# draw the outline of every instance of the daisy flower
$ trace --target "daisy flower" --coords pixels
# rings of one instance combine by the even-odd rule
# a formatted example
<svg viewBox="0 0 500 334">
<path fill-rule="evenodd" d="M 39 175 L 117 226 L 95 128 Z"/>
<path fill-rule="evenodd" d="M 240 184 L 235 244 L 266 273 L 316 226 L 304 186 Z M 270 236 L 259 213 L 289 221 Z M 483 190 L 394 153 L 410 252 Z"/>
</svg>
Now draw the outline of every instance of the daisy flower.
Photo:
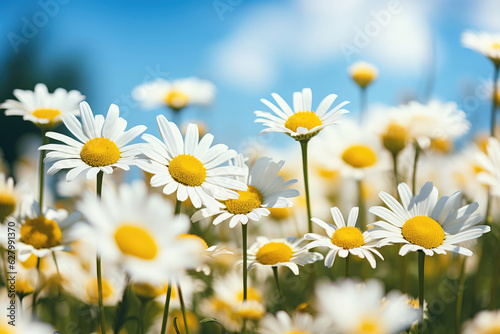
<svg viewBox="0 0 500 334">
<path fill-rule="evenodd" d="M 492 334 L 500 332 L 500 310 L 494 310 L 490 311 L 486 310 L 480 312 L 471 320 L 466 323 L 463 330 L 462 334 Z"/>
<path fill-rule="evenodd" d="M 249 220 L 258 221 L 264 216 L 268 216 L 270 213 L 269 208 L 282 208 L 291 207 L 293 203 L 286 199 L 300 195 L 296 189 L 286 189 L 291 185 L 297 182 L 297 180 L 284 181 L 283 177 L 278 175 L 284 164 L 284 160 L 277 163 L 266 157 L 259 158 L 250 169 L 244 160 L 243 156 L 240 154 L 235 159 L 234 165 L 245 170 L 245 175 L 237 177 L 239 181 L 248 185 L 246 191 L 238 191 L 239 197 L 236 199 L 229 199 L 224 202 L 223 208 L 216 212 L 212 212 L 207 209 L 203 209 L 195 213 L 192 217 L 193 222 L 212 216 L 217 216 L 213 222 L 214 226 L 228 219 L 230 228 L 235 227 L 238 223 L 247 224 Z"/>
<path fill-rule="evenodd" d="M 402 257 L 410 251 L 423 251 L 426 255 L 445 254 L 447 250 L 469 256 L 473 254 L 469 249 L 459 246 L 458 243 L 475 239 L 490 231 L 490 227 L 485 225 L 476 225 L 483 219 L 479 214 L 473 214 L 478 207 L 477 202 L 461 207 L 462 197 L 459 191 L 450 196 L 444 196 L 438 199 L 438 190 L 434 187 L 432 182 L 426 182 L 417 196 L 413 195 L 407 184 L 401 183 L 398 187 L 398 191 L 402 205 L 392 196 L 384 192 L 378 194 L 387 207 L 377 206 L 370 208 L 371 213 L 383 219 L 372 224 L 376 227 L 369 231 L 373 237 L 380 240 L 377 246 L 379 247 L 396 243 L 403 243 L 399 253 Z"/>
<path fill-rule="evenodd" d="M 488 141 L 487 148 L 487 155 L 482 152 L 477 152 L 476 157 L 482 171 L 477 176 L 479 182 L 489 186 L 491 190 L 491 194 L 494 196 L 500 196 L 500 142 L 495 137 L 490 137 Z"/>
<path fill-rule="evenodd" d="M 461 40 L 463 45 L 468 48 L 483 54 L 491 60 L 496 66 L 500 66 L 500 34 L 492 34 L 481 32 L 466 31 L 462 34 L 462 38 Z"/>
<path fill-rule="evenodd" d="M 167 120 L 163 115 L 158 115 L 157 122 L 163 141 L 149 134 L 141 136 L 148 143 L 143 145 L 141 150 L 150 161 L 139 161 L 138 166 L 145 171 L 153 174 L 150 182 L 153 187 L 163 186 L 163 193 L 168 195 L 177 191 L 177 200 L 183 202 L 189 198 L 195 208 L 200 208 L 202 204 L 215 213 L 222 204 L 216 200 L 238 199 L 238 193 L 232 189 L 243 191 L 248 189 L 245 184 L 231 177 L 244 175 L 244 169 L 233 166 L 220 166 L 237 155 L 236 151 L 228 149 L 227 145 L 219 144 L 210 147 L 214 138 L 212 134 L 207 134 L 199 140 L 199 133 L 196 124 L 189 124 L 184 140 L 176 124 Z"/>
<path fill-rule="evenodd" d="M 272 95 L 278 106 L 265 99 L 260 100 L 277 115 L 262 111 L 255 111 L 257 118 L 256 122 L 262 123 L 269 128 L 262 130 L 261 134 L 272 132 L 279 132 L 287 134 L 293 138 L 300 141 L 309 139 L 315 136 L 320 131 L 327 126 L 335 123 L 340 116 L 349 112 L 341 108 L 350 102 L 344 101 L 333 108 L 329 110 L 331 106 L 338 96 L 335 94 L 331 94 L 324 98 L 317 108 L 315 112 L 312 109 L 312 93 L 310 88 L 306 88 L 299 92 L 293 93 L 293 110 L 284 100 L 280 95 L 273 93 Z"/>
<path fill-rule="evenodd" d="M 305 240 L 314 240 L 306 246 L 309 249 L 317 247 L 328 247 L 330 250 L 325 258 L 325 264 L 328 268 L 332 267 L 337 253 L 340 257 L 345 258 L 350 254 L 356 255 L 361 258 L 366 258 L 370 264 L 372 268 L 376 267 L 375 257 L 372 255 L 375 254 L 383 260 L 383 256 L 375 249 L 377 241 L 370 237 L 370 233 L 366 231 L 363 234 L 356 226 L 358 216 L 359 208 L 357 207 L 352 208 L 349 214 L 348 219 L 346 224 L 340 210 L 336 207 L 332 207 L 331 212 L 335 225 L 329 224 L 317 218 L 312 218 L 312 221 L 324 229 L 328 237 L 319 234 L 309 233 L 305 235 Z"/>
<path fill-rule="evenodd" d="M 408 136 L 410 117 L 405 113 L 401 113 L 398 108 L 390 107 L 381 107 L 370 110 L 371 112 L 366 123 L 369 130 L 378 136 L 382 143 L 384 148 L 390 152 L 393 155 L 397 156 L 405 147 L 408 142 Z"/>
<path fill-rule="evenodd" d="M 6 175 L 4 173 L 0 173 L 0 223 L 3 223 L 5 219 L 11 215 L 15 212 L 18 201 L 18 196 L 14 188 L 14 182 L 12 177 L 6 178 Z"/>
<path fill-rule="evenodd" d="M 310 314 L 297 312 L 293 313 L 291 317 L 283 310 L 276 312 L 276 316 L 268 314 L 263 318 L 257 333 L 264 334 L 323 334 L 332 333 L 331 328 L 325 328 L 324 321 L 314 319 Z"/>
<path fill-rule="evenodd" d="M 248 250 L 248 261 L 249 259 L 248 271 L 255 266 L 287 267 L 296 275 L 300 274 L 298 265 L 303 266 L 323 259 L 323 255 L 316 252 L 309 252 L 306 246 L 301 246 L 304 240 L 303 238 L 290 237 L 285 239 L 274 239 L 270 240 L 266 237 L 260 235 L 255 243 L 250 246 Z"/>
<path fill-rule="evenodd" d="M 55 251 L 68 251 L 70 248 L 70 243 L 76 239 L 76 235 L 71 232 L 81 218 L 81 214 L 76 212 L 69 214 L 65 209 L 58 209 L 46 208 L 42 215 L 40 211 L 38 202 L 34 201 L 31 207 L 31 210 L 27 210 L 26 215 L 21 221 L 22 222 L 16 234 L 20 238 L 16 243 L 16 247 L 18 251 L 18 257 L 20 261 L 26 261 L 32 254 L 39 258 L 44 257 Z"/>
<path fill-rule="evenodd" d="M 373 65 L 366 62 L 361 61 L 353 64 L 349 67 L 348 71 L 350 75 L 354 82 L 362 88 L 366 87 L 374 81 L 378 76 L 378 69 Z"/>
<path fill-rule="evenodd" d="M 204 106 L 209 105 L 213 102 L 215 94 L 215 87 L 211 82 L 193 77 L 175 80 L 170 82 L 163 79 L 159 79 L 145 83 L 134 88 L 132 95 L 141 105 L 144 109 L 154 109 L 165 105 L 176 111 L 178 111 L 189 105 L 199 105 Z"/>
<path fill-rule="evenodd" d="M 47 137 L 60 141 L 65 144 L 49 144 L 41 146 L 39 150 L 49 150 L 44 162 L 50 162 L 57 161 L 48 169 L 47 174 L 52 175 L 63 169 L 69 169 L 65 179 L 70 182 L 81 173 L 86 172 L 87 179 L 93 179 L 101 171 L 107 174 L 112 174 L 114 166 L 128 171 L 131 165 L 135 164 L 138 152 L 137 145 L 126 145 L 131 141 L 145 131 L 146 127 L 142 125 L 136 126 L 125 132 L 127 122 L 119 116 L 119 107 L 111 103 L 106 119 L 101 115 L 94 116 L 87 102 L 81 102 L 80 109 L 81 122 L 72 114 L 63 116 L 63 122 L 70 132 L 75 136 L 77 140 L 56 132 L 47 132 Z"/>
<path fill-rule="evenodd" d="M 108 188 L 104 188 L 105 193 L 100 200 L 92 193 L 87 193 L 77 206 L 91 224 L 93 237 L 96 241 L 97 249 L 103 260 L 112 263 L 120 264 L 133 280 L 154 283 L 161 283 L 167 280 L 169 274 L 188 268 L 195 268 L 198 264 L 199 243 L 195 241 L 177 238 L 179 234 L 187 232 L 190 224 L 189 219 L 183 215 L 174 215 L 173 206 L 158 194 L 148 194 L 146 185 L 141 181 L 137 181 L 130 185 L 123 183 L 117 191 Z"/>
<path fill-rule="evenodd" d="M 408 329 L 414 321 L 417 321 L 419 312 L 409 305 L 406 296 L 397 291 L 389 292 L 384 298 L 384 287 L 381 281 L 371 280 L 361 284 L 348 279 L 334 283 L 320 285 L 316 288 L 317 308 L 321 315 L 332 322 L 333 327 L 340 333 L 370 334 L 374 333 L 395 334 Z"/>
<path fill-rule="evenodd" d="M 79 91 L 75 90 L 67 91 L 62 88 L 57 88 L 53 93 L 49 93 L 46 84 L 39 83 L 35 86 L 34 91 L 15 89 L 13 93 L 18 100 L 7 99 L 0 107 L 6 109 L 5 114 L 8 116 L 14 115 L 23 116 L 24 120 L 30 121 L 40 126 L 44 126 L 52 127 L 60 123 L 64 115 L 69 114 L 78 114 L 78 104 L 86 98 Z"/>
</svg>

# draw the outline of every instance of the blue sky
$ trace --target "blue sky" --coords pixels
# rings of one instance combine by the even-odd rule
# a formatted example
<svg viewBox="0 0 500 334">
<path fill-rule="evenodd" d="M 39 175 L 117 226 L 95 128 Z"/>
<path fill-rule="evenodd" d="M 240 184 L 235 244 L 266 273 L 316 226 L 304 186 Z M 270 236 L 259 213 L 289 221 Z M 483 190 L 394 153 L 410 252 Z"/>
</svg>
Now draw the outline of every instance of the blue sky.
<svg viewBox="0 0 500 334">
<path fill-rule="evenodd" d="M 8 39 L 9 32 L 21 36 L 25 21 L 32 22 L 46 4 L 57 4 L 57 13 L 40 27 L 34 37 L 28 38 L 28 43 L 38 42 L 41 47 L 36 66 L 48 69 L 62 61 L 72 61 L 81 69 L 89 103 L 96 113 L 105 113 L 110 103 L 118 103 L 131 125 L 146 124 L 150 133 L 157 134 L 155 117 L 161 110 L 145 112 L 130 99 L 130 92 L 135 86 L 156 75 L 168 79 L 195 76 L 213 81 L 217 88 L 216 104 L 206 109 L 188 109 L 183 115 L 183 120 L 203 119 L 218 142 L 223 142 L 234 148 L 241 148 L 240 143 L 256 137 L 262 126 L 254 123 L 253 110 L 266 108 L 258 101 L 276 91 L 289 101 L 293 92 L 309 86 L 313 89 L 313 105 L 332 92 L 339 95 L 339 99 L 352 101 L 348 108 L 355 116 L 358 106 L 358 92 L 347 74 L 347 68 L 354 60 L 369 60 L 380 68 L 380 79 L 370 88 L 369 99 L 371 103 L 395 105 L 405 96 L 422 96 L 424 90 L 430 45 L 436 45 L 436 79 L 433 97 L 448 101 L 456 101 L 469 115 L 475 127 L 486 128 L 488 103 L 470 91 L 483 80 L 491 78 L 492 65 L 478 54 L 461 46 L 460 35 L 466 29 L 500 31 L 498 20 L 500 5 L 495 0 L 465 1 L 442 1 L 434 4 L 403 0 L 394 0 L 399 7 L 376 36 L 368 38 L 370 44 L 349 58 L 341 52 L 341 45 L 353 45 L 357 33 L 378 22 L 375 14 L 390 10 L 391 1 L 376 1 L 358 0 L 347 3 L 327 0 L 262 1 L 234 0 L 208 1 L 110 1 L 43 0 L 39 1 L 1 1 L 0 6 L 1 60 L 14 55 L 14 49 Z M 271 137 L 270 143 L 277 146 L 289 142 L 285 135 Z"/>
</svg>

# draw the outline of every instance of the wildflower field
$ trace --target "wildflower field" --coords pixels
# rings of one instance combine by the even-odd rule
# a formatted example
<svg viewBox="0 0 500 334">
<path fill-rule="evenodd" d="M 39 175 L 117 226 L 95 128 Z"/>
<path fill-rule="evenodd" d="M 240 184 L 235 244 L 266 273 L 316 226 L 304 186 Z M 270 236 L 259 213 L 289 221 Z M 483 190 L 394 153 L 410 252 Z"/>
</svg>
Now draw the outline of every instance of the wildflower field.
<svg viewBox="0 0 500 334">
<path fill-rule="evenodd" d="M 13 61 L 4 78 L 27 77 L 21 81 L 7 80 L 1 103 L 0 178 L 0 334 L 183 333 L 328 334 L 370 334 L 427 333 L 500 334 L 500 131 L 496 117 L 499 109 L 500 32 L 465 25 L 453 28 L 454 58 L 468 57 L 482 66 L 474 83 L 481 88 L 480 116 L 470 111 L 471 100 L 445 99 L 456 86 L 439 75 L 445 43 L 436 37 L 421 53 L 429 57 L 420 71 L 425 72 L 424 94 L 401 94 L 398 80 L 384 80 L 384 76 L 395 78 L 399 64 L 390 57 L 389 65 L 375 56 L 372 48 L 385 48 L 383 29 L 402 34 L 397 21 L 410 22 L 406 12 L 422 10 L 423 5 L 394 1 L 367 12 L 368 2 L 354 1 L 351 7 L 325 1 L 260 2 L 218 1 L 185 9 L 186 4 L 124 4 L 106 26 L 111 31 L 115 18 L 138 17 L 119 27 L 143 32 L 151 15 L 151 28 L 155 21 L 155 11 L 168 13 L 168 18 L 189 17 L 197 29 L 178 26 L 202 46 L 196 36 L 212 33 L 198 8 L 211 9 L 218 26 L 254 23 L 258 38 L 241 33 L 235 41 L 235 59 L 226 75 L 247 81 L 254 102 L 236 104 L 231 96 L 246 89 L 211 74 L 208 64 L 187 54 L 192 45 L 180 43 L 173 54 L 148 55 L 150 61 L 170 69 L 176 76 L 155 69 L 155 75 L 129 74 L 119 57 L 145 62 L 134 45 L 174 42 L 170 30 L 163 41 L 119 32 L 123 49 L 116 49 L 116 86 L 125 83 L 129 89 L 121 98 L 107 98 L 102 85 L 54 84 L 70 77 L 69 71 L 25 76 L 30 68 Z M 344 33 L 341 16 L 354 17 L 353 9 L 371 14 L 371 21 L 358 21 L 352 42 L 331 40 L 343 57 L 329 88 L 307 76 L 309 55 L 297 51 L 296 74 L 250 87 L 263 72 L 273 72 L 252 49 L 261 47 L 266 55 L 266 37 L 284 47 L 286 39 L 309 39 L 311 49 L 330 49 L 321 34 Z M 55 43 L 59 38 L 48 26 L 72 15 L 106 12 L 97 6 L 85 13 L 73 2 L 49 0 L 35 4 L 38 11 L 23 17 L 20 32 L 6 34 L 16 60 L 48 30 L 47 41 Z M 329 24 L 318 30 L 291 29 L 286 20 L 293 7 L 304 21 L 310 15 Z M 374 92 L 378 84 L 393 103 L 381 103 Z M 72 22 L 67 22 L 66 37 L 78 36 Z M 498 18 L 500 7 L 483 0 L 477 6 L 492 6 Z M 412 41 L 399 40 L 399 48 L 413 49 Z M 230 112 L 217 114 L 214 110 L 229 105 Z M 261 30 L 270 17 L 277 25 Z M 358 45 L 367 37 L 375 47 Z M 380 36 L 369 29 L 376 24 L 381 28 Z M 95 48 L 107 48 L 96 39 Z M 39 23 L 44 12 L 48 24 Z M 76 57 L 72 63 L 85 67 Z M 454 73 L 465 70 L 456 65 Z"/>
</svg>

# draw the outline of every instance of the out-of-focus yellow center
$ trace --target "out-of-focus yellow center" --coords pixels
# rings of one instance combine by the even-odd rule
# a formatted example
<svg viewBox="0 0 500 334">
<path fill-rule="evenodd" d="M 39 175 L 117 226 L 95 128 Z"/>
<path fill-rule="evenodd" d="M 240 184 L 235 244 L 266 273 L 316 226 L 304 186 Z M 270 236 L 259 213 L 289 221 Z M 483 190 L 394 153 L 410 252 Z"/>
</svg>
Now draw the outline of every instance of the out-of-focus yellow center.
<svg viewBox="0 0 500 334">
<path fill-rule="evenodd" d="M 372 166 L 376 163 L 377 159 L 376 155 L 372 149 L 367 146 L 363 145 L 352 145 L 343 152 L 341 157 L 343 161 L 353 167 L 358 168 L 364 168 Z"/>
<path fill-rule="evenodd" d="M 57 116 L 61 115 L 61 114 L 60 110 L 56 109 L 46 108 L 41 108 L 33 111 L 31 114 L 37 118 L 46 119 L 52 122 Z"/>
<path fill-rule="evenodd" d="M 499 334 L 500 332 L 500 324 L 492 324 L 490 327 L 483 329 L 476 333 L 478 334 Z"/>
<path fill-rule="evenodd" d="M 90 166 L 95 167 L 102 167 L 110 165 L 116 163 L 120 158 L 120 151 L 116 144 L 112 141 L 107 138 L 98 137 L 90 140 L 86 142 L 81 151 L 80 156 L 83 162 Z"/>
<path fill-rule="evenodd" d="M 445 236 L 444 231 L 440 224 L 433 219 L 427 216 L 416 216 L 406 221 L 402 228 L 401 233 L 406 240 L 411 243 L 429 249 L 435 248 L 439 246 L 443 243 Z"/>
<path fill-rule="evenodd" d="M 282 220 L 287 218 L 291 216 L 290 208 L 271 208 L 267 209 L 270 211 L 270 217 L 276 220 Z"/>
<path fill-rule="evenodd" d="M 284 334 L 310 334 L 310 332 L 302 331 L 295 330 L 287 332 Z"/>
<path fill-rule="evenodd" d="M 19 331 L 17 331 L 16 327 L 7 324 L 7 321 L 0 323 L 0 334 L 19 334 Z"/>
<path fill-rule="evenodd" d="M 366 66 L 361 66 L 354 68 L 351 74 L 353 81 L 361 87 L 364 88 L 368 86 L 374 79 L 376 79 L 377 75 L 376 70 L 375 72 L 373 68 Z"/>
<path fill-rule="evenodd" d="M 198 242 L 204 249 L 208 249 L 208 246 L 204 239 L 194 234 L 183 233 L 183 234 L 178 235 L 178 238 L 181 239 L 185 239 L 194 240 Z"/>
<path fill-rule="evenodd" d="M 169 163 L 168 167 L 170 174 L 174 180 L 186 186 L 194 187 L 202 185 L 206 178 L 207 173 L 205 168 L 202 162 L 192 155 L 183 154 L 177 156 L 173 159 Z"/>
<path fill-rule="evenodd" d="M 322 125 L 322 122 L 317 114 L 311 111 L 301 111 L 295 113 L 286 120 L 284 126 L 294 132 L 296 132 L 298 127 L 302 127 L 310 130 L 318 126 Z"/>
<path fill-rule="evenodd" d="M 247 300 L 254 300 L 260 302 L 262 302 L 262 297 L 261 293 L 254 288 L 250 287 L 248 288 L 247 289 Z M 243 299 L 244 294 L 243 290 L 242 290 L 238 292 L 237 296 L 237 300 L 241 302 L 245 299 Z"/>
<path fill-rule="evenodd" d="M 58 224 L 53 220 L 48 219 L 42 216 L 32 219 L 26 220 L 20 230 L 21 236 L 20 240 L 24 243 L 32 246 L 37 249 L 48 248 L 54 247 L 58 245 L 62 238 L 62 233 L 60 228 Z"/>
<path fill-rule="evenodd" d="M 198 333 L 200 325 L 197 316 L 193 313 L 187 310 L 185 314 L 187 321 L 188 327 L 190 332 Z M 185 329 L 184 318 L 181 310 L 174 310 L 170 316 L 173 319 L 177 318 L 176 322 L 178 330 L 180 334 L 186 334 Z M 176 333 L 174 326 L 173 320 L 169 322 L 169 327 L 167 333 Z"/>
<path fill-rule="evenodd" d="M 189 101 L 189 97 L 187 95 L 182 92 L 178 90 L 170 90 L 164 97 L 164 103 L 171 108 L 177 110 L 179 110 L 183 108 L 188 105 Z"/>
<path fill-rule="evenodd" d="M 332 244 L 345 249 L 350 249 L 359 247 L 365 245 L 364 239 L 362 233 L 358 228 L 350 226 L 345 226 L 347 227 L 342 227 L 336 230 L 332 236 L 331 239 Z"/>
<path fill-rule="evenodd" d="M 293 252 L 290 246 L 282 242 L 270 242 L 260 247 L 256 255 L 256 259 L 262 264 L 267 265 L 276 265 L 277 263 L 288 262 L 293 257 Z"/>
<path fill-rule="evenodd" d="M 16 293 L 23 296 L 27 295 L 33 292 L 34 290 L 33 286 L 32 286 L 28 280 L 17 277 L 15 284 L 16 286 Z"/>
<path fill-rule="evenodd" d="M 32 254 L 31 254 L 27 260 L 23 262 L 21 260 L 20 262 L 23 267 L 27 269 L 30 269 L 36 267 L 38 261 L 38 257 L 36 255 Z"/>
<path fill-rule="evenodd" d="M 249 185 L 246 191 L 237 191 L 239 195 L 239 199 L 229 199 L 224 202 L 228 212 L 235 214 L 246 214 L 257 208 L 261 206 L 263 200 L 263 196 L 256 187 Z"/>
<path fill-rule="evenodd" d="M 87 297 L 88 295 L 89 301 L 93 304 L 97 304 L 98 302 L 98 283 L 97 278 L 92 278 L 87 282 L 86 287 Z M 105 300 L 113 295 L 114 290 L 112 286 L 107 280 L 103 278 L 102 281 L 102 292 L 103 300 Z"/>
<path fill-rule="evenodd" d="M 364 318 L 359 324 L 358 330 L 352 333 L 355 334 L 385 334 L 383 330 L 382 326 L 378 320 L 374 318 Z"/>
<path fill-rule="evenodd" d="M 495 50 L 500 50 L 500 42 L 494 42 L 491 44 L 491 48 Z"/>
<path fill-rule="evenodd" d="M 453 143 L 451 140 L 444 138 L 441 138 L 437 139 L 432 139 L 431 142 L 431 148 L 432 148 L 437 151 L 444 153 L 449 153 L 453 148 Z"/>
<path fill-rule="evenodd" d="M 116 229 L 114 236 L 115 242 L 122 253 L 142 259 L 149 260 L 156 258 L 158 252 L 158 248 L 154 238 L 150 233 L 150 232 L 139 226 L 125 224 Z"/>
<path fill-rule="evenodd" d="M 16 198 L 14 194 L 8 191 L 3 191 L 5 192 L 0 192 L 0 223 L 7 217 L 12 214 L 15 210 L 16 206 Z"/>
<path fill-rule="evenodd" d="M 394 122 L 391 122 L 387 127 L 385 133 L 382 134 L 382 140 L 384 147 L 388 150 L 393 154 L 397 154 L 405 147 L 407 139 L 407 131 L 404 126 Z"/>
</svg>

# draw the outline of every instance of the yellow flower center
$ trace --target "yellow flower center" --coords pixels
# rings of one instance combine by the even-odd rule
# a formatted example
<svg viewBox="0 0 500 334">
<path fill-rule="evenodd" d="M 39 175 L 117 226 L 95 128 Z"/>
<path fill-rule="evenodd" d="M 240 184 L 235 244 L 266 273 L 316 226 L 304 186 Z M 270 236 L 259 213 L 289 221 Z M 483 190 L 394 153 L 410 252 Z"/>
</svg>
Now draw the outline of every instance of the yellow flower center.
<svg viewBox="0 0 500 334">
<path fill-rule="evenodd" d="M 189 330 L 191 332 L 198 333 L 200 325 L 197 316 L 193 313 L 187 310 L 185 313 Z M 173 319 L 177 318 L 176 322 L 178 330 L 180 334 L 186 334 L 185 329 L 184 318 L 181 310 L 176 310 L 172 312 L 171 317 Z M 169 328 L 167 333 L 176 333 L 173 321 L 169 321 Z"/>
<path fill-rule="evenodd" d="M 435 149 L 437 151 L 444 153 L 448 153 L 452 150 L 453 146 L 453 142 L 451 140 L 444 138 L 440 138 L 438 139 L 432 139 L 431 142 L 431 148 Z"/>
<path fill-rule="evenodd" d="M 193 234 L 184 233 L 177 236 L 180 239 L 185 239 L 194 240 L 198 242 L 204 249 L 208 249 L 208 246 L 204 239 L 198 236 Z"/>
<path fill-rule="evenodd" d="M 254 300 L 260 302 L 262 301 L 262 297 L 260 293 L 255 289 L 251 287 L 247 288 L 247 300 Z M 243 290 L 242 290 L 238 292 L 237 296 L 237 300 L 241 302 L 245 299 L 243 299 L 244 294 Z"/>
<path fill-rule="evenodd" d="M 407 139 L 407 132 L 404 126 L 397 123 L 390 123 L 387 127 L 385 132 L 382 136 L 382 140 L 384 147 L 388 150 L 393 154 L 397 154 L 399 152 L 405 147 Z"/>
<path fill-rule="evenodd" d="M 306 130 L 310 130 L 316 127 L 322 125 L 322 122 L 317 114 L 313 112 L 307 111 L 302 111 L 295 113 L 286 120 L 284 126 L 294 132 L 296 132 L 298 127 L 308 128 Z"/>
<path fill-rule="evenodd" d="M 83 162 L 90 166 L 95 167 L 101 167 L 110 165 L 116 163 L 120 158 L 120 151 L 116 144 L 112 141 L 107 138 L 98 137 L 90 140 L 86 142 L 81 151 L 80 156 Z"/>
<path fill-rule="evenodd" d="M 164 97 L 164 103 L 168 106 L 173 109 L 179 110 L 185 107 L 189 102 L 189 97 L 185 94 L 177 90 L 170 90 Z"/>
<path fill-rule="evenodd" d="M 16 197 L 10 192 L 1 192 L 0 195 L 0 222 L 15 211 L 16 205 Z"/>
<path fill-rule="evenodd" d="M 329 169 L 322 167 L 318 167 L 316 170 L 318 176 L 319 176 L 324 179 L 331 180 L 335 179 L 339 174 L 339 170 L 337 169 Z"/>
<path fill-rule="evenodd" d="M 38 257 L 36 255 L 32 254 L 31 254 L 27 260 L 23 262 L 20 261 L 21 264 L 24 268 L 29 269 L 36 267 L 38 261 Z"/>
<path fill-rule="evenodd" d="M 21 236 L 20 240 L 24 243 L 32 246 L 37 249 L 48 248 L 56 246 L 60 243 L 62 237 L 62 233 L 60 228 L 58 224 L 53 220 L 48 219 L 42 216 L 32 219 L 26 220 L 20 230 Z"/>
<path fill-rule="evenodd" d="M 88 298 L 91 303 L 96 304 L 98 303 L 98 285 L 97 278 L 92 278 L 87 282 L 86 286 L 86 290 Z M 102 281 L 102 292 L 103 300 L 105 300 L 113 295 L 114 290 L 113 288 L 107 280 L 103 278 Z"/>
<path fill-rule="evenodd" d="M 342 227 L 336 230 L 332 236 L 331 239 L 332 244 L 345 249 L 351 249 L 359 247 L 365 245 L 364 239 L 362 233 L 358 228 L 350 226 L 345 226 L 347 227 Z"/>
<path fill-rule="evenodd" d="M 500 50 L 500 42 L 494 42 L 491 44 L 491 48 L 495 50 Z"/>
<path fill-rule="evenodd" d="M 377 162 L 377 158 L 373 150 L 367 146 L 363 145 L 352 145 L 346 149 L 343 153 L 341 157 L 343 161 L 353 167 L 358 168 L 364 168 L 372 166 Z"/>
<path fill-rule="evenodd" d="M 236 318 L 241 318 L 248 319 L 256 321 L 262 318 L 265 313 L 265 310 L 260 306 L 262 305 L 257 305 L 249 303 L 243 303 L 235 313 Z"/>
<path fill-rule="evenodd" d="M 491 327 L 485 328 L 486 329 L 481 329 L 479 333 L 478 331 L 478 334 L 496 334 L 500 333 L 500 324 L 492 324 Z"/>
<path fill-rule="evenodd" d="M 39 108 L 41 109 L 37 109 L 32 112 L 32 115 L 38 118 L 44 119 L 48 119 L 49 121 L 53 121 L 57 116 L 61 115 L 61 113 L 58 109 L 44 108 Z"/>
<path fill-rule="evenodd" d="M 157 256 L 158 250 L 154 237 L 146 230 L 138 226 L 123 224 L 115 231 L 114 238 L 116 243 L 121 252 L 125 254 L 146 260 L 152 260 Z"/>
<path fill-rule="evenodd" d="M 287 332 L 284 334 L 310 334 L 310 332 L 300 331 L 295 330 Z"/>
<path fill-rule="evenodd" d="M 5 323 L 0 323 L 0 334 L 18 334 L 19 332 L 17 331 L 15 326 L 8 325 L 6 321 Z"/>
<path fill-rule="evenodd" d="M 270 212 L 270 217 L 276 220 L 282 220 L 287 218 L 290 217 L 291 213 L 289 208 L 270 208 L 268 209 Z"/>
<path fill-rule="evenodd" d="M 364 88 L 366 87 L 376 78 L 377 74 L 372 68 L 362 66 L 364 67 L 359 67 L 353 70 L 353 72 L 351 73 L 353 81 L 361 87 Z"/>
<path fill-rule="evenodd" d="M 262 246 L 258 251 L 256 255 L 256 259 L 262 264 L 267 265 L 276 265 L 277 263 L 286 262 L 290 261 L 293 255 L 293 252 L 290 246 L 282 242 L 271 242 Z"/>
<path fill-rule="evenodd" d="M 239 195 L 239 199 L 230 199 L 225 201 L 224 203 L 228 211 L 229 212 L 235 214 L 246 214 L 257 208 L 261 206 L 263 200 L 263 196 L 256 187 L 252 186 L 248 186 L 248 189 L 245 191 L 237 191 Z"/>
<path fill-rule="evenodd" d="M 33 286 L 32 286 L 28 280 L 22 279 L 18 277 L 16 280 L 15 284 L 16 286 L 16 293 L 24 296 L 29 294 L 33 292 L 34 290 Z"/>
<path fill-rule="evenodd" d="M 441 245 L 444 241 L 445 235 L 444 231 L 440 224 L 430 217 L 424 216 L 416 216 L 406 221 L 402 228 L 401 232 L 403 236 L 408 242 L 429 249 L 435 248 Z"/>
<path fill-rule="evenodd" d="M 202 185 L 206 178 L 207 173 L 205 168 L 202 162 L 195 157 L 191 155 L 182 154 L 177 156 L 173 159 L 169 163 L 168 167 L 170 174 L 174 180 L 186 186 L 194 187 Z"/>
<path fill-rule="evenodd" d="M 360 322 L 358 329 L 352 334 L 383 334 L 384 332 L 380 322 L 376 320 L 378 319 L 366 318 Z"/>
</svg>

